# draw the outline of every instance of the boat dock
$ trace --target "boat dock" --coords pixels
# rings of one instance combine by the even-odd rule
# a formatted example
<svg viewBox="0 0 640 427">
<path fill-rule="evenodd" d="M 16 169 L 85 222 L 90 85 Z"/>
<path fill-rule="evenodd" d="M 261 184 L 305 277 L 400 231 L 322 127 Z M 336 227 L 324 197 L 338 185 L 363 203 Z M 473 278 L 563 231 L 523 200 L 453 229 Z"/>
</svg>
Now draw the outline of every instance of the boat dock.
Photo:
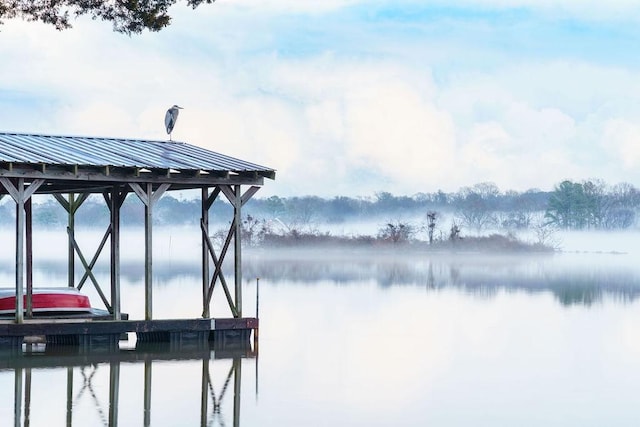
<svg viewBox="0 0 640 427">
<path fill-rule="evenodd" d="M 24 343 L 35 343 L 77 345 L 85 349 L 100 348 L 116 349 L 123 333 L 135 333 L 138 342 L 165 342 L 175 346 L 185 343 L 225 342 L 231 340 L 249 340 L 253 331 L 255 340 L 259 325 L 258 318 L 181 319 L 143 320 L 123 320 L 117 321 L 107 320 L 67 319 L 38 319 L 26 320 L 20 324 L 10 321 L 0 321 L 0 346 L 20 347 Z"/>
<path fill-rule="evenodd" d="M 265 178 L 275 179 L 275 170 L 181 142 L 133 139 L 57 136 L 11 133 L 0 133 L 0 198 L 9 196 L 16 204 L 15 234 L 15 314 L 12 319 L 0 319 L 0 346 L 18 348 L 26 341 L 40 340 L 50 344 L 67 344 L 90 348 L 96 346 L 117 346 L 119 337 L 125 333 L 135 333 L 139 342 L 165 342 L 174 343 L 248 339 L 252 332 L 257 341 L 259 323 L 257 318 L 243 316 L 242 293 L 242 206 L 262 187 Z M 193 303 L 203 315 L 194 319 L 156 319 L 153 315 L 153 207 L 164 193 L 175 190 L 198 190 L 200 195 L 200 219 L 201 239 L 193 244 L 201 244 L 202 300 Z M 98 319 L 66 318 L 62 315 L 55 318 L 38 317 L 33 314 L 33 252 L 33 209 L 32 199 L 41 195 L 53 196 L 67 213 L 68 219 L 66 230 L 68 237 L 67 257 L 68 287 L 82 290 L 83 286 L 93 286 L 108 314 Z M 144 206 L 144 274 L 144 319 L 129 319 L 121 312 L 120 263 L 121 206 L 128 196 L 137 197 Z M 103 237 L 94 254 L 87 256 L 78 243 L 74 216 L 90 195 L 99 195 L 105 202 L 110 215 Z M 216 248 L 209 236 L 209 211 L 213 204 L 225 197 L 233 209 L 223 246 Z M 222 288 L 225 298 L 220 302 L 230 310 L 227 318 L 212 318 L 210 314 L 215 285 Z M 110 279 L 108 284 L 99 283 L 92 271 L 101 256 L 109 256 Z M 226 271 L 222 264 L 229 252 L 233 257 L 233 269 Z M 83 273 L 78 278 L 76 269 Z"/>
</svg>

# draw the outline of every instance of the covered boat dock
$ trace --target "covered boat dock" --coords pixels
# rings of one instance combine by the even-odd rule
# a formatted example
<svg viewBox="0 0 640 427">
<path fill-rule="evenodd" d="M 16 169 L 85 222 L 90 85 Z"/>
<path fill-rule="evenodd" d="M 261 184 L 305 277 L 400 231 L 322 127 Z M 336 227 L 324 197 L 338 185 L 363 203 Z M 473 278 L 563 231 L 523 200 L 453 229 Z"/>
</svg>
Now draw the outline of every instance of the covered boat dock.
<svg viewBox="0 0 640 427">
<path fill-rule="evenodd" d="M 258 318 L 243 317 L 242 296 L 242 246 L 241 241 L 242 207 L 262 187 L 265 178 L 275 179 L 275 170 L 181 142 L 134 139 L 62 136 L 12 133 L 0 133 L 0 197 L 10 196 L 16 207 L 15 236 L 15 315 L 13 319 L 0 321 L 0 345 L 21 346 L 25 337 L 44 336 L 48 343 L 62 342 L 89 346 L 106 344 L 114 346 L 123 332 L 135 332 L 140 342 L 224 339 L 236 336 L 248 338 L 252 330 L 257 338 Z M 155 319 L 153 315 L 153 220 L 154 206 L 166 191 L 199 190 L 201 202 L 200 222 L 202 253 L 202 317 L 195 319 Z M 87 281 L 94 286 L 108 312 L 106 319 L 35 319 L 32 307 L 33 283 L 33 212 L 32 197 L 37 194 L 51 194 L 64 208 L 68 215 L 68 286 L 80 289 Z M 144 319 L 128 320 L 121 311 L 120 272 L 120 209 L 125 199 L 130 193 L 144 204 Z M 109 224 L 95 254 L 89 260 L 76 241 L 75 213 L 92 193 L 102 196 L 109 210 Z M 209 209 L 223 195 L 234 209 L 223 246 L 216 250 L 209 236 Z M 109 241 L 110 281 L 108 289 L 101 287 L 91 270 Z M 232 316 L 223 319 L 210 317 L 213 290 L 218 282 L 222 287 Z M 233 243 L 233 288 L 227 282 L 223 262 Z M 76 260 L 81 262 L 84 273 L 81 278 L 76 277 Z"/>
</svg>

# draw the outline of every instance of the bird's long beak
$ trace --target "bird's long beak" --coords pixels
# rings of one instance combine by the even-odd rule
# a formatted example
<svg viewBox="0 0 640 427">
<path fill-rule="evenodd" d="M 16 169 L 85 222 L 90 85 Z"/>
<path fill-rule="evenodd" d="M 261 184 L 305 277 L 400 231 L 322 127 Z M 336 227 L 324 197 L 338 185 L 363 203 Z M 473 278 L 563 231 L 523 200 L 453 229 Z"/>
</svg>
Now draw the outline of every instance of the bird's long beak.
<svg viewBox="0 0 640 427">
<path fill-rule="evenodd" d="M 177 106 L 175 107 L 179 109 L 185 109 L 183 107 Z"/>
</svg>

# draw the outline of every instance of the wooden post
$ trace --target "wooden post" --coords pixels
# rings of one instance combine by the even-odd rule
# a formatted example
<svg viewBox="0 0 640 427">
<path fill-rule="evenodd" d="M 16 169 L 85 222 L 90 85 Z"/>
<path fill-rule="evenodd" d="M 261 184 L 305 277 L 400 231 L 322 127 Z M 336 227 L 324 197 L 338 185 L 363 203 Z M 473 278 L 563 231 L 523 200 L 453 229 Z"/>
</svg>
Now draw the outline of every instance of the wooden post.
<svg viewBox="0 0 640 427">
<path fill-rule="evenodd" d="M 153 206 L 170 186 L 170 184 L 161 184 L 154 193 L 152 183 L 147 183 L 144 190 L 138 183 L 129 183 L 130 186 L 141 200 L 145 206 L 145 320 L 152 320 L 152 233 L 153 211 Z"/>
<path fill-rule="evenodd" d="M 16 323 L 23 323 L 24 319 L 24 304 L 23 300 L 24 292 L 24 227 L 25 220 L 24 201 L 24 179 L 19 177 L 17 188 L 18 197 L 16 201 L 16 285 L 15 320 Z"/>
<path fill-rule="evenodd" d="M 26 237 L 26 318 L 32 318 L 33 314 L 32 296 L 33 294 L 33 246 L 32 223 L 32 200 L 30 197 L 25 203 Z"/>
<path fill-rule="evenodd" d="M 75 212 L 74 206 L 75 204 L 75 194 L 70 192 L 68 203 L 69 208 L 68 211 L 68 227 L 70 231 L 68 238 L 68 287 L 75 287 L 75 255 L 73 243 L 75 228 L 74 224 Z"/>
<path fill-rule="evenodd" d="M 210 315 L 210 313 L 207 295 L 208 295 L 209 279 L 209 254 L 206 245 L 206 240 L 209 230 L 209 210 L 207 206 L 208 194 L 208 187 L 202 188 L 201 197 L 202 198 L 201 205 L 202 237 L 202 282 L 203 304 L 203 308 L 202 317 L 207 319 Z"/>
<path fill-rule="evenodd" d="M 70 230 L 68 241 L 68 287 L 75 287 L 75 259 L 74 244 L 73 244 L 75 233 L 75 214 L 77 210 L 89 196 L 89 193 L 82 193 L 76 201 L 75 197 L 75 193 L 69 193 L 69 201 L 65 200 L 62 195 L 54 193 L 53 196 L 63 207 L 68 212 L 68 230 Z"/>
<path fill-rule="evenodd" d="M 111 303 L 114 320 L 121 320 L 120 281 L 120 211 L 121 201 L 120 186 L 113 186 L 110 201 L 110 212 L 111 234 L 110 244 L 111 254 L 110 260 L 111 286 Z"/>
<path fill-rule="evenodd" d="M 234 209 L 235 230 L 234 245 L 234 255 L 235 261 L 234 265 L 235 269 L 235 304 L 238 318 L 242 318 L 242 278 L 241 235 L 242 220 L 241 215 L 242 197 L 240 185 L 236 185 L 234 189 L 235 194 Z"/>
<path fill-rule="evenodd" d="M 152 320 L 152 239 L 152 230 L 153 214 L 151 198 L 152 198 L 152 183 L 147 183 L 146 188 L 146 192 L 148 203 L 145 204 L 145 320 Z"/>
<path fill-rule="evenodd" d="M 16 278 L 15 319 L 15 323 L 23 323 L 24 319 L 24 259 L 25 219 L 25 204 L 30 198 L 45 181 L 38 179 L 31 182 L 29 186 L 25 190 L 25 182 L 24 178 L 18 178 L 15 182 L 5 177 L 0 177 L 0 183 L 12 197 L 16 204 L 16 246 L 15 269 Z M 13 183 L 16 182 L 17 186 Z"/>
</svg>

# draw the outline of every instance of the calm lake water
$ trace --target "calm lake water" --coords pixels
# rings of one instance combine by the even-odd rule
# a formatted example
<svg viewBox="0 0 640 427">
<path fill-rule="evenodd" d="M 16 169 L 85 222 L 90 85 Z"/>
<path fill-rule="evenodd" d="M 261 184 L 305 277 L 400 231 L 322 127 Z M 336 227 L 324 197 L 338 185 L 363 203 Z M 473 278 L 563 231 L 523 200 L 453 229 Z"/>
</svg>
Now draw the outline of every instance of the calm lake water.
<svg viewBox="0 0 640 427">
<path fill-rule="evenodd" d="M 473 256 L 454 254 L 353 253 L 348 251 L 275 253 L 262 251 L 244 255 L 244 315 L 255 315 L 256 277 L 260 277 L 260 348 L 186 348 L 179 352 L 159 346 L 141 348 L 133 341 L 123 342 L 121 352 L 81 354 L 40 346 L 28 353 L 0 356 L 1 425 L 62 426 L 266 426 L 428 426 L 569 426 L 638 425 L 640 418 L 640 271 L 636 253 L 567 253 L 544 256 Z M 155 266 L 154 313 L 156 317 L 197 317 L 200 312 L 199 248 L 186 255 L 174 235 L 170 250 L 160 248 Z M 143 317 L 143 275 L 139 261 L 123 265 L 123 307 L 134 319 Z M 66 285 L 64 263 L 45 257 L 36 263 L 35 284 Z M 12 284 L 13 266 L 5 259 L 0 266 L 0 280 Z M 214 314 L 228 316 L 223 294 L 214 294 Z M 105 267 L 97 271 L 98 280 L 108 283 Z M 87 288 L 95 306 L 100 300 Z"/>
</svg>

